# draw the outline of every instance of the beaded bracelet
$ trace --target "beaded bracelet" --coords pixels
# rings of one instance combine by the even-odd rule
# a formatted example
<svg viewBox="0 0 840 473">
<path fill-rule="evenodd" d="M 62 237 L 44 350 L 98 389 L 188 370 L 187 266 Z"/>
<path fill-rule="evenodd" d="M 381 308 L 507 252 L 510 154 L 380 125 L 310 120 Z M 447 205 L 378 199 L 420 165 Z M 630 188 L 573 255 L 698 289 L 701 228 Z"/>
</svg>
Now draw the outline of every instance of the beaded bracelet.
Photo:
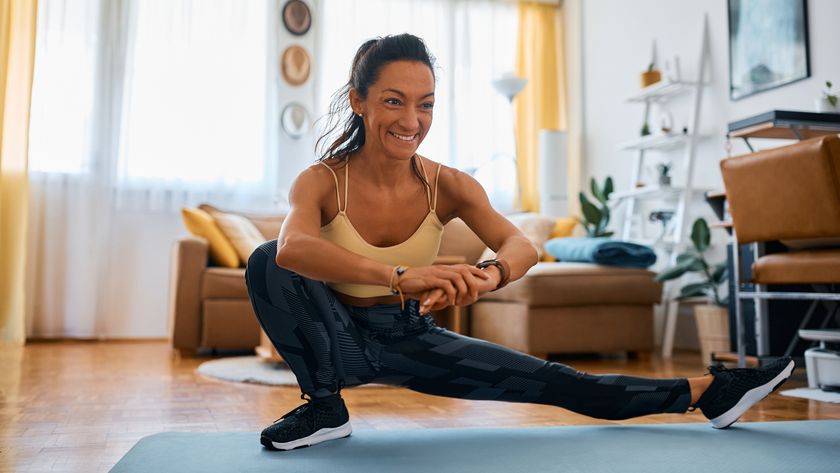
<svg viewBox="0 0 840 473">
<path fill-rule="evenodd" d="M 405 311 L 404 310 L 404 295 L 401 288 L 399 286 L 399 277 L 406 272 L 409 267 L 404 265 L 398 265 L 393 268 L 389 282 L 389 288 L 394 295 L 399 294 L 401 302 L 401 310 Z M 396 275 L 396 284 L 394 281 Z"/>
</svg>

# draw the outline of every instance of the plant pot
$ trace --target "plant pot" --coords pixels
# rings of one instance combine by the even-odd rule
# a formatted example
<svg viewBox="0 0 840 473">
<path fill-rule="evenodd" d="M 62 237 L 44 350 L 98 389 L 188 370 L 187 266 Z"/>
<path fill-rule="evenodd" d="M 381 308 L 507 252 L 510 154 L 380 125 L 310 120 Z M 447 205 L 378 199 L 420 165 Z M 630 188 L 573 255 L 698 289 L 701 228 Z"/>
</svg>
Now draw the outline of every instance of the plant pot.
<svg viewBox="0 0 840 473">
<path fill-rule="evenodd" d="M 730 352 L 729 322 L 728 309 L 712 304 L 694 305 L 694 315 L 701 348 L 703 363 L 707 364 L 711 362 L 711 352 Z"/>
<path fill-rule="evenodd" d="M 671 176 L 669 175 L 659 175 L 658 178 L 658 182 L 659 186 L 664 187 L 670 186 L 671 184 Z"/>
<path fill-rule="evenodd" d="M 830 101 L 825 97 L 821 97 L 816 99 L 815 100 L 815 108 L 818 113 L 840 113 L 840 102 L 838 102 L 838 105 L 832 105 Z"/>
<path fill-rule="evenodd" d="M 651 85 L 660 81 L 661 79 L 661 72 L 655 69 L 648 71 L 642 73 L 640 79 L 642 89 Z"/>
</svg>

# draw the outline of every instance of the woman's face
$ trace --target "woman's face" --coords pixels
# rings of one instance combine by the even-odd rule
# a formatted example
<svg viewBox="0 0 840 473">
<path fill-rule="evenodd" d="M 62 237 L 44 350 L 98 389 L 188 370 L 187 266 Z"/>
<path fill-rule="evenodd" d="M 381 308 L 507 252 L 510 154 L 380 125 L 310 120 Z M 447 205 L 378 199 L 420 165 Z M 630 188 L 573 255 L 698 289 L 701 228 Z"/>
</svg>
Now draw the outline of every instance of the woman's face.
<svg viewBox="0 0 840 473">
<path fill-rule="evenodd" d="M 435 85 L 433 73 L 427 65 L 418 61 L 399 60 L 389 63 L 382 67 L 377 81 L 368 88 L 367 98 L 363 100 L 357 95 L 355 89 L 350 91 L 351 106 L 356 114 L 362 113 L 365 129 L 365 146 L 369 151 L 380 152 L 389 157 L 400 159 L 408 159 L 414 155 L 419 145 L 425 137 L 432 123 Z"/>
</svg>

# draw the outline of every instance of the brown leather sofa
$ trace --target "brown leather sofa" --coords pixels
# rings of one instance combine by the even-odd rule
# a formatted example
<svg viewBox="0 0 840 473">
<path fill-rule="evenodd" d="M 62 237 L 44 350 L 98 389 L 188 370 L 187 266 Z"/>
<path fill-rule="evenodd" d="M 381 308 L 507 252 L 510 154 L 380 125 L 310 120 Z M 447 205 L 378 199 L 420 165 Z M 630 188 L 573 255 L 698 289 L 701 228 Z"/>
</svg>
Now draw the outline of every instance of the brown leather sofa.
<svg viewBox="0 0 840 473">
<path fill-rule="evenodd" d="M 471 335 L 540 356 L 556 353 L 606 352 L 647 352 L 653 348 L 653 304 L 660 301 L 661 285 L 653 280 L 653 273 L 645 270 L 604 267 L 578 263 L 540 262 L 521 279 L 500 290 L 487 295 L 471 307 Z M 249 349 L 260 345 L 260 331 L 249 301 L 244 281 L 244 270 L 208 266 L 208 246 L 204 239 L 190 236 L 177 240 L 172 248 L 170 308 L 170 332 L 172 347 L 185 355 L 193 355 L 199 348 L 222 349 Z M 461 220 L 456 219 L 446 225 L 440 251 L 441 256 L 462 256 L 467 262 L 477 262 L 486 246 Z M 264 217 L 248 216 L 267 239 L 277 237 L 283 217 Z"/>
</svg>

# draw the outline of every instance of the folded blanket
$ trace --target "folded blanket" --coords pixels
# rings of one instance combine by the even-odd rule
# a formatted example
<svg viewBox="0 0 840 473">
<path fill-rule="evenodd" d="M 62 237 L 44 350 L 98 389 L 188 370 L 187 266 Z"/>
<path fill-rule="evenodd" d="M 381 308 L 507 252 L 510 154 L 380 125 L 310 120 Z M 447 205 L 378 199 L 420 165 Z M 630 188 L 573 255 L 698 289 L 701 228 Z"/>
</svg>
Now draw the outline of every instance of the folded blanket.
<svg viewBox="0 0 840 473">
<path fill-rule="evenodd" d="M 656 263 L 656 254 L 650 247 L 623 241 L 614 240 L 607 238 L 573 238 L 568 237 L 551 239 L 544 244 L 545 250 L 560 261 L 581 262 L 588 262 L 605 265 L 639 268 L 646 268 Z"/>
</svg>

